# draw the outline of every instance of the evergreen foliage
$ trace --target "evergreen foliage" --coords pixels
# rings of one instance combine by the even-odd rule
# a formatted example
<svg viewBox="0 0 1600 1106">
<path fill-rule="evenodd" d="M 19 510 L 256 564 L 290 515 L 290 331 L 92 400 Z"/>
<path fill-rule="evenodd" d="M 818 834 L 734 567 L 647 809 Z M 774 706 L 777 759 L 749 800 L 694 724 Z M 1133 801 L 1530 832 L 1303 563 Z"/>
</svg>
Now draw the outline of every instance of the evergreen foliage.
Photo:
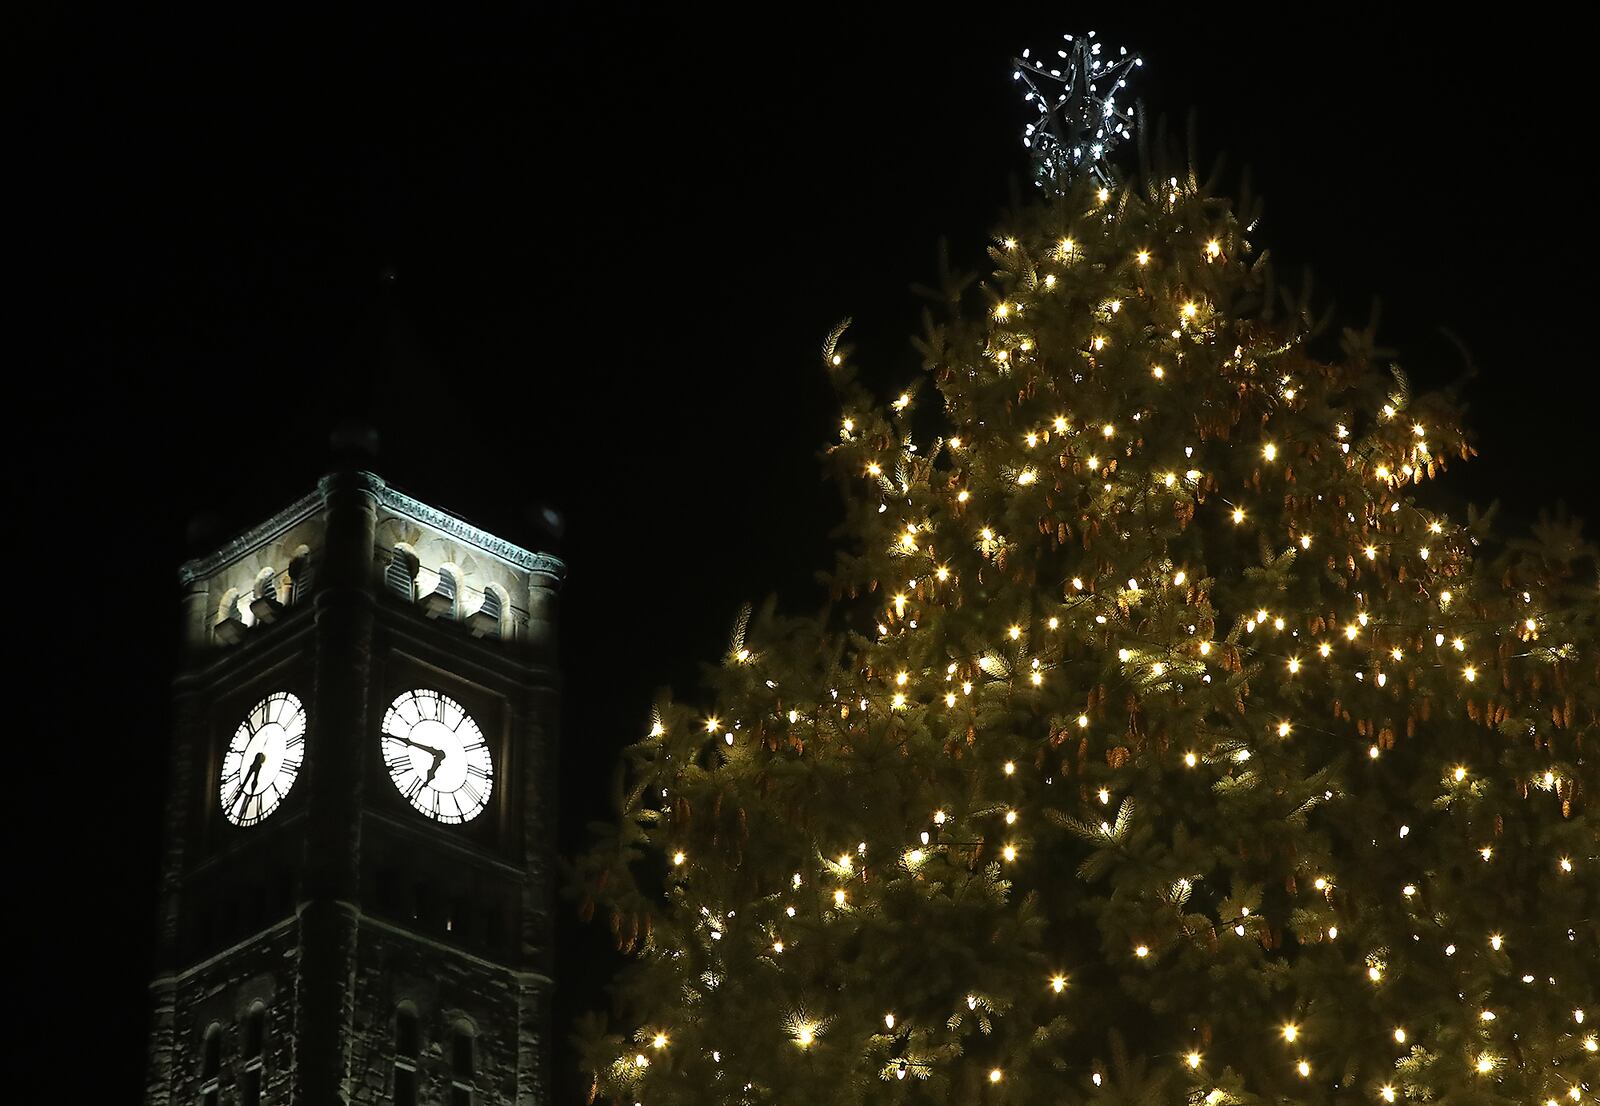
<svg viewBox="0 0 1600 1106">
<path fill-rule="evenodd" d="M 843 547 L 821 616 L 744 615 L 703 707 L 663 701 L 649 735 L 630 749 L 619 815 L 579 864 L 587 909 L 600 911 L 634 959 L 618 988 L 625 1035 L 587 1025 L 583 1042 L 601 1099 L 646 1105 L 1011 1103 L 1254 1106 L 1389 1101 L 1504 1105 L 1594 1100 L 1600 1008 L 1600 849 L 1593 819 L 1597 693 L 1595 554 L 1566 518 L 1547 520 L 1528 541 L 1502 541 L 1480 515 L 1451 520 L 1418 504 L 1415 485 L 1472 453 L 1450 394 L 1418 394 L 1377 355 L 1371 331 L 1345 333 L 1340 355 L 1312 356 L 1310 310 L 1275 290 L 1270 267 L 1248 242 L 1255 218 L 1193 179 L 1153 174 L 1109 192 L 1091 180 L 1011 214 L 982 284 L 949 278 L 922 337 L 926 385 L 880 405 L 858 381 L 840 330 L 823 351 L 843 404 L 839 439 L 828 455 L 849 500 Z"/>
</svg>

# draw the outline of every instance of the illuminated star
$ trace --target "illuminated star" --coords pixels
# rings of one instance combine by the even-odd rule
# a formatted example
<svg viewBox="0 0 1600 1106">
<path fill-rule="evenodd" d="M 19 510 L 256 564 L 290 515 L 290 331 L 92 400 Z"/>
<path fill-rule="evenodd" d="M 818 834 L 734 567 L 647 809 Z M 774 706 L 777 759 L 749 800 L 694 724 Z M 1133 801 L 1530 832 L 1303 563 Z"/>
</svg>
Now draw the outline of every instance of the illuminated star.
<svg viewBox="0 0 1600 1106">
<path fill-rule="evenodd" d="M 1112 184 L 1113 174 L 1105 159 L 1120 140 L 1132 137 L 1133 111 L 1116 106 L 1116 95 L 1126 84 L 1125 75 L 1144 61 L 1122 47 L 1115 62 L 1101 59 L 1101 46 L 1093 31 L 1081 38 L 1066 34 L 1067 49 L 1057 49 L 1061 68 L 1051 68 L 1025 50 L 1014 62 L 1014 78 L 1028 87 L 1024 99 L 1034 107 L 1039 117 L 1024 128 L 1024 144 L 1032 154 L 1037 185 L 1063 193 L 1078 176 L 1087 172 L 1104 185 Z"/>
</svg>

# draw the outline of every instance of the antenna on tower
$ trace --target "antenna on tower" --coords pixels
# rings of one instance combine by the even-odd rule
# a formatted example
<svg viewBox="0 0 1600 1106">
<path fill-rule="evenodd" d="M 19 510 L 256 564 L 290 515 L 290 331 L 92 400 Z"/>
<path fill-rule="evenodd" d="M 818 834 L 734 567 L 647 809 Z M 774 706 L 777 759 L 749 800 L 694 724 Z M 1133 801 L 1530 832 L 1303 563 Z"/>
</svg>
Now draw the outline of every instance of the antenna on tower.
<svg viewBox="0 0 1600 1106">
<path fill-rule="evenodd" d="M 1024 100 L 1035 108 L 1037 118 L 1025 126 L 1023 141 L 1033 160 L 1036 186 L 1063 194 L 1080 176 L 1089 175 L 1107 187 L 1115 183 L 1116 175 L 1107 158 L 1120 142 L 1131 137 L 1135 118 L 1131 108 L 1120 107 L 1117 101 L 1132 70 L 1143 66 L 1143 59 L 1121 47 L 1113 60 L 1091 32 L 1083 36 L 1063 35 L 1067 48 L 1057 49 L 1053 63 L 1032 55 L 1026 48 L 1014 61 L 1013 79 L 1025 85 Z"/>
</svg>

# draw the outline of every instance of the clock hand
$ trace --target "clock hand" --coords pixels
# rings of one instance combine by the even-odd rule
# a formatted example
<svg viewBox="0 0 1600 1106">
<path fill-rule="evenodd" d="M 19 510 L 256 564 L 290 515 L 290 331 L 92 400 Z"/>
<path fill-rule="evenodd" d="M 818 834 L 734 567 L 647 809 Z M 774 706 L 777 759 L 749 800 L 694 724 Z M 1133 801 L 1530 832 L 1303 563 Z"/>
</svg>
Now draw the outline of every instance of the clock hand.
<svg viewBox="0 0 1600 1106">
<path fill-rule="evenodd" d="M 442 749 L 438 749 L 438 756 L 434 757 L 434 761 L 427 771 L 427 775 L 422 777 L 422 786 L 426 787 L 430 784 L 434 783 L 434 775 L 438 770 L 438 766 L 445 762 L 445 753 Z"/>
<path fill-rule="evenodd" d="M 258 780 L 260 770 L 265 760 L 265 752 L 258 752 L 249 771 L 241 781 L 234 799 L 229 805 L 230 809 L 234 805 L 253 793 L 253 789 L 250 785 Z"/>
<path fill-rule="evenodd" d="M 399 737 L 402 742 L 423 750 L 434 756 L 437 759 L 442 759 L 446 754 L 442 749 L 422 743 L 408 737 Z"/>
</svg>

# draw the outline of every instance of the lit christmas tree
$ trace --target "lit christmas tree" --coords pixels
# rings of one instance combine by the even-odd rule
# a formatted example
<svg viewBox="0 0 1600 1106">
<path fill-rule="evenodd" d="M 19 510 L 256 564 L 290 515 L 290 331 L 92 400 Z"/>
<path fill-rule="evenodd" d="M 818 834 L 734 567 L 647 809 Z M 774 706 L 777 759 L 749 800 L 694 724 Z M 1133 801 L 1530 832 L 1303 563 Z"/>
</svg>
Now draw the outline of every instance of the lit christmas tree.
<svg viewBox="0 0 1600 1106">
<path fill-rule="evenodd" d="M 703 707 L 664 703 L 648 735 L 632 749 L 621 818 L 581 863 L 589 898 L 635 958 L 618 989 L 627 1035 L 587 1031 L 598 1097 L 642 1106 L 877 1103 L 1222 1104 L 1595 1102 L 1600 1021 L 1600 843 L 1586 804 L 1598 785 L 1595 552 L 1559 519 L 1514 543 L 1418 505 L 1413 489 L 1471 451 L 1449 395 L 1413 395 L 1402 373 L 1375 365 L 1371 333 L 1346 333 L 1340 357 L 1312 357 L 1307 314 L 1279 311 L 1267 261 L 1247 241 L 1254 219 L 1185 174 L 1154 168 L 1123 182 L 1104 159 L 1133 121 L 1113 100 L 1134 60 L 1075 40 L 1055 73 L 1025 57 L 1017 70 L 1041 116 L 1028 132 L 1043 197 L 1007 221 L 985 284 L 950 283 L 948 320 L 919 339 L 929 382 L 881 405 L 865 392 L 836 333 L 823 352 L 843 405 L 833 459 L 849 499 L 848 542 L 829 581 L 836 601 L 823 616 L 744 619 Z"/>
</svg>

